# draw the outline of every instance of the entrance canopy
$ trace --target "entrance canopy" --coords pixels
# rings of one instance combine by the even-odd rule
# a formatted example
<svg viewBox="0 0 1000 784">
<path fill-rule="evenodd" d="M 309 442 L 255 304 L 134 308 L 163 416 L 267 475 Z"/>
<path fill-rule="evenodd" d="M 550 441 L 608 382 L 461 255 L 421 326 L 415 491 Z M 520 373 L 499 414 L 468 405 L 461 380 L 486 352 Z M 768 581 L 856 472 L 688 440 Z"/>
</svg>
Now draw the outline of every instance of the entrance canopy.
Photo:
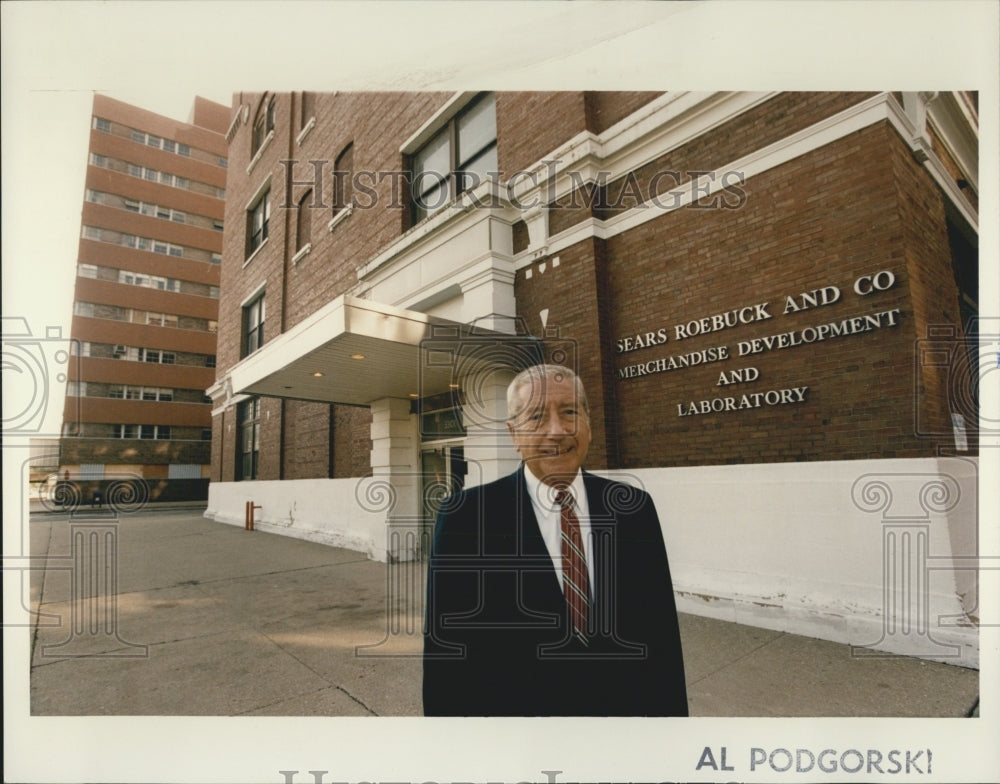
<svg viewBox="0 0 1000 784">
<path fill-rule="evenodd" d="M 335 299 L 290 330 L 278 336 L 234 366 L 228 374 L 233 393 L 367 406 L 381 398 L 421 398 L 466 386 L 478 376 L 500 370 L 518 370 L 542 360 L 541 342 L 533 337 L 484 329 L 345 295 Z"/>
</svg>

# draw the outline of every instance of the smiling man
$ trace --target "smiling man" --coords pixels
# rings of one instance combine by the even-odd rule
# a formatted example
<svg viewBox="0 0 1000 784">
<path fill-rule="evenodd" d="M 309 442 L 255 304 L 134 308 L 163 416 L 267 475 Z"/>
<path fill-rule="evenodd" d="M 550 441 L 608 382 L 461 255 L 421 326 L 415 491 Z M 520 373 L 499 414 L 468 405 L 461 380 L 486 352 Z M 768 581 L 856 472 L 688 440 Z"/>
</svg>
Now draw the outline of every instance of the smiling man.
<svg viewBox="0 0 1000 784">
<path fill-rule="evenodd" d="M 424 715 L 535 716 L 687 716 L 687 703 L 682 654 L 671 580 L 659 521 L 651 498 L 644 491 L 581 471 L 591 440 L 589 407 L 581 382 L 567 367 L 541 364 L 521 372 L 508 386 L 508 431 L 524 462 L 518 471 L 495 482 L 463 491 L 446 501 L 438 516 L 428 573 L 423 692 Z"/>
</svg>

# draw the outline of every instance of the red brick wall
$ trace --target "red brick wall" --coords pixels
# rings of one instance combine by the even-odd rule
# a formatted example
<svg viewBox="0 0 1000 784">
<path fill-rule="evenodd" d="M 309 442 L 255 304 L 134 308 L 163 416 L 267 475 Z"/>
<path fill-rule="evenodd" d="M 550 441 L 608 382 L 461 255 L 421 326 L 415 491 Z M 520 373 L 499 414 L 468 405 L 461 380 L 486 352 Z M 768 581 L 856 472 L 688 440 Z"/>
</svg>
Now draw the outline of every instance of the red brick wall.
<svg viewBox="0 0 1000 784">
<path fill-rule="evenodd" d="M 211 465 L 210 480 L 214 482 L 229 481 L 233 478 L 235 454 L 233 449 L 229 448 L 230 443 L 226 433 L 227 426 L 235 420 L 235 410 L 227 410 L 222 413 L 212 417 Z"/>
<path fill-rule="evenodd" d="M 903 457 L 934 455 L 935 445 L 914 435 L 913 386 L 914 342 L 928 295 L 910 258 L 916 253 L 939 272 L 934 284 L 947 287 L 939 271 L 951 268 L 943 221 L 929 220 L 941 200 L 924 181 L 918 195 L 926 202 L 909 211 L 905 204 L 914 197 L 899 188 L 898 155 L 908 155 L 901 140 L 885 123 L 866 129 L 747 181 L 745 206 L 737 210 L 677 210 L 609 241 L 613 331 L 620 336 L 666 327 L 671 338 L 666 344 L 617 356 L 617 367 L 719 345 L 729 345 L 733 359 L 616 382 L 623 466 L 642 466 Z M 737 357 L 737 342 L 899 307 L 899 326 L 741 358 Z M 808 385 L 807 403 L 678 417 L 677 403 Z M 673 325 L 762 301 L 770 303 L 771 320 L 677 341 Z M 785 296 L 835 284 L 842 294 L 838 303 L 783 315 Z M 858 276 L 890 269 L 898 279 L 892 290 L 859 298 L 851 289 Z M 755 366 L 761 378 L 753 383 L 718 386 L 720 371 Z M 937 245 L 928 247 L 914 225 L 933 224 Z M 933 297 L 942 316 L 952 298 Z"/>
<path fill-rule="evenodd" d="M 515 285 L 519 309 L 533 335 L 542 335 L 539 310 L 549 308 L 548 327 L 561 327 L 561 338 L 577 343 L 581 374 L 591 399 L 594 441 L 587 464 L 590 468 L 700 465 L 730 463 L 930 456 L 949 439 L 918 437 L 914 382 L 918 340 L 926 334 L 926 324 L 958 324 L 957 290 L 951 269 L 942 195 L 889 124 L 880 123 L 748 180 L 741 209 L 681 209 L 664 215 L 605 242 L 587 240 L 559 253 L 560 266 L 533 264 L 530 280 L 522 270 Z M 896 308 L 901 311 L 895 326 L 798 347 L 738 357 L 738 342 Z M 679 417 L 676 404 L 808 385 L 805 403 Z M 731 360 L 608 383 L 617 368 L 719 345 L 730 347 Z M 765 301 L 772 319 L 677 341 L 674 325 Z M 948 434 L 948 369 L 921 369 L 920 419 L 938 432 Z M 841 289 L 839 302 L 784 314 L 786 298 L 832 285 Z M 668 343 L 616 355 L 613 339 L 662 328 L 668 329 Z M 864 297 L 852 291 L 857 278 L 888 269 L 897 277 L 893 288 Z M 758 381 L 719 386 L 719 372 L 752 367 L 760 372 Z M 613 455 L 617 432 L 620 455 Z"/>
<path fill-rule="evenodd" d="M 601 133 L 662 94 L 658 92 L 615 92 L 599 91 L 586 93 L 587 129 L 595 133 Z"/>
<path fill-rule="evenodd" d="M 526 169 L 552 153 L 554 149 L 585 129 L 587 117 L 584 94 L 580 92 L 505 92 L 497 94 L 498 165 L 507 177 L 518 171 Z"/>
<path fill-rule="evenodd" d="M 957 323 L 957 293 L 952 279 L 941 195 L 889 125 L 874 125 L 746 181 L 744 199 L 726 198 L 729 209 L 683 208 L 606 240 L 586 240 L 542 261 L 516 277 L 517 308 L 532 334 L 545 337 L 549 354 L 567 345 L 591 398 L 594 437 L 588 468 L 921 456 L 935 453 L 937 443 L 915 437 L 914 388 L 915 345 L 927 323 Z M 357 283 L 357 269 L 408 227 L 408 211 L 392 177 L 370 182 L 375 194 L 357 193 L 359 208 L 330 232 L 333 160 L 352 143 L 354 171 L 402 171 L 401 143 L 449 98 L 440 94 L 341 94 L 313 97 L 319 123 L 300 146 L 295 139 L 301 125 L 301 95 L 279 94 L 277 136 L 248 178 L 249 124 L 239 129 L 230 148 L 230 173 L 227 228 L 220 305 L 219 367 L 223 371 L 238 360 L 240 302 L 263 281 L 267 283 L 267 336 L 286 330 Z M 261 455 L 261 479 L 329 476 L 359 476 L 368 473 L 370 413 L 365 409 L 333 406 L 334 455 L 321 447 L 332 418 L 325 406 L 300 403 L 265 403 L 264 445 L 284 444 L 284 453 Z M 500 168 L 508 173 L 535 163 L 582 129 L 603 130 L 656 95 L 499 94 L 497 99 Z M 710 171 L 867 98 L 861 93 L 792 93 L 776 97 L 636 172 L 640 186 L 661 170 Z M 801 347 L 739 358 L 737 342 L 899 307 L 898 326 Z M 807 403 L 699 416 L 677 416 L 677 403 L 808 385 Z M 294 265 L 296 211 L 280 207 L 297 203 L 308 182 L 286 189 L 282 159 L 296 158 L 295 180 L 313 180 L 312 160 L 322 160 L 319 207 L 312 220 L 312 252 Z M 620 367 L 717 345 L 731 346 L 732 360 L 627 380 L 615 378 Z M 769 302 L 772 319 L 678 342 L 673 325 L 761 302 Z M 243 250 L 246 202 L 270 172 L 272 212 L 269 244 L 244 267 Z M 830 285 L 840 287 L 838 303 L 784 315 L 785 298 Z M 668 344 L 616 355 L 615 338 L 662 328 L 671 332 Z M 889 269 L 897 278 L 892 290 L 863 298 L 851 291 L 857 277 Z M 946 379 L 924 374 L 936 427 L 946 422 Z M 760 371 L 759 381 L 720 387 L 718 373 L 748 366 Z M 592 213 L 557 210 L 551 213 L 553 233 Z M 227 432 L 221 456 L 223 479 L 231 477 L 235 435 Z M 251 124 L 260 95 L 236 97 L 250 105 Z M 548 308 L 549 335 L 543 331 L 539 311 Z"/>
<path fill-rule="evenodd" d="M 143 466 L 155 464 L 166 466 L 170 464 L 207 464 L 209 460 L 210 443 L 201 441 L 184 441 L 133 439 L 64 438 L 60 440 L 60 461 L 64 466 L 98 462 L 108 465 L 134 465 L 137 471 L 141 471 Z"/>
<path fill-rule="evenodd" d="M 314 106 L 319 121 L 300 146 L 293 141 L 282 157 L 299 161 L 291 171 L 290 179 L 308 184 L 294 184 L 285 203 L 296 206 L 307 189 L 313 188 L 311 231 L 312 252 L 296 265 L 287 267 L 287 310 L 283 327 L 289 329 L 335 297 L 357 286 L 357 270 L 381 249 L 399 237 L 407 224 L 409 212 L 399 177 L 391 173 L 402 172 L 405 164 L 399 150 L 401 144 L 449 98 L 448 94 L 340 93 L 315 95 Z M 353 193 L 358 207 L 331 232 L 327 226 L 333 215 L 334 164 L 348 144 L 353 144 L 352 160 L 356 177 L 360 180 Z M 290 258 L 295 254 L 295 209 L 280 210 L 290 230 L 284 249 Z M 316 167 L 308 161 L 320 161 L 322 198 L 315 200 Z M 279 96 L 279 107 L 293 104 L 299 108 L 300 94 Z M 283 182 L 287 173 L 284 165 L 276 165 L 273 181 Z M 297 112 L 289 109 L 293 126 Z"/>
<path fill-rule="evenodd" d="M 333 409 L 335 442 L 333 446 L 333 477 L 338 478 L 370 476 L 371 472 L 371 427 L 372 419 L 370 409 L 361 407 L 334 405 Z"/>
<path fill-rule="evenodd" d="M 286 400 L 282 417 L 284 452 L 284 468 L 282 478 L 291 479 L 326 477 L 330 475 L 330 406 L 326 404 L 294 400 Z"/>
</svg>

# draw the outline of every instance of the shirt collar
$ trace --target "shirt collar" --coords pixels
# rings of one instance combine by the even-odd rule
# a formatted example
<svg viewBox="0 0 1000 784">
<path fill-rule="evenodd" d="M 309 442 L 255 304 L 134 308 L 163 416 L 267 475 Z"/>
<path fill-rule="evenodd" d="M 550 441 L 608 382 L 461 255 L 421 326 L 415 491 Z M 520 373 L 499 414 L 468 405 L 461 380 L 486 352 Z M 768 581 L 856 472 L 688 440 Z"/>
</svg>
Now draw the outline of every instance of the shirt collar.
<svg viewBox="0 0 1000 784">
<path fill-rule="evenodd" d="M 527 465 L 523 465 L 523 471 L 529 495 L 533 502 L 544 508 L 554 511 L 559 509 L 555 499 L 558 491 L 553 487 L 544 483 L 529 469 Z M 575 504 L 579 509 L 586 492 L 582 471 L 578 470 L 573 480 L 568 487 L 574 499 Z"/>
</svg>

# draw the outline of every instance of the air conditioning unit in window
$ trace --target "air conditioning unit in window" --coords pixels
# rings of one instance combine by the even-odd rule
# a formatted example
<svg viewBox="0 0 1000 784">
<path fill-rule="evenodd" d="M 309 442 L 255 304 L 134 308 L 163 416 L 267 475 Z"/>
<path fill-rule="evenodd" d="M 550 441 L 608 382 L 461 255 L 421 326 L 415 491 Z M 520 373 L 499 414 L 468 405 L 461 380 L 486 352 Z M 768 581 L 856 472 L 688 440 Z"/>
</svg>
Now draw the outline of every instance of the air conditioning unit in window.
<svg viewBox="0 0 1000 784">
<path fill-rule="evenodd" d="M 113 357 L 118 358 L 123 357 L 126 353 L 127 347 L 124 345 L 119 344 L 114 346 L 113 353 Z"/>
</svg>

